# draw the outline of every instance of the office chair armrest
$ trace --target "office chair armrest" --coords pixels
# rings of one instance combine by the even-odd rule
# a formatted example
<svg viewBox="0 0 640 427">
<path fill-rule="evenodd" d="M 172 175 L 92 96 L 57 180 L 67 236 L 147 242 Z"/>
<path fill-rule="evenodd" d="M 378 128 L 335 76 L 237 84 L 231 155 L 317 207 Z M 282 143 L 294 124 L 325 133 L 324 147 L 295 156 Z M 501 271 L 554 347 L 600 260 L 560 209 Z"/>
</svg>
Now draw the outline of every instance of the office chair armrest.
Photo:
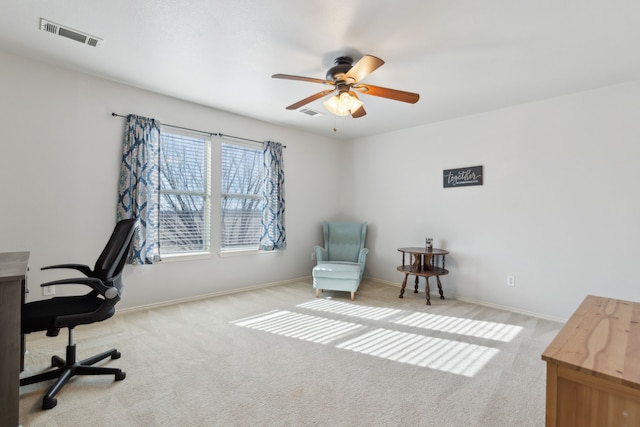
<svg viewBox="0 0 640 427">
<path fill-rule="evenodd" d="M 42 267 L 41 270 L 56 269 L 73 269 L 81 272 L 87 276 L 89 276 L 93 273 L 89 266 L 80 264 L 61 264 L 57 265 L 54 265 Z"/>
<path fill-rule="evenodd" d="M 42 287 L 44 287 L 56 285 L 73 284 L 85 285 L 91 288 L 95 291 L 109 299 L 113 298 L 118 295 L 118 291 L 115 287 L 111 286 L 106 286 L 100 279 L 94 278 L 80 278 L 64 279 L 47 282 L 40 285 Z"/>
</svg>

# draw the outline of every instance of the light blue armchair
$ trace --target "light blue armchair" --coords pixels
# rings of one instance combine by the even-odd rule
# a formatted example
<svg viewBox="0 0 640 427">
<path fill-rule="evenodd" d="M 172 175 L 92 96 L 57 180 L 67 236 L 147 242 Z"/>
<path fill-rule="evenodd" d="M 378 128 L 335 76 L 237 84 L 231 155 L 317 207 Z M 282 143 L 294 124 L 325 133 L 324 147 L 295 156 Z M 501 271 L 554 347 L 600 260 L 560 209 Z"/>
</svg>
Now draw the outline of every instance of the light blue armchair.
<svg viewBox="0 0 640 427">
<path fill-rule="evenodd" d="M 351 291 L 351 300 L 353 300 L 363 275 L 368 248 L 364 248 L 368 223 L 330 222 L 323 222 L 324 247 L 314 246 L 317 263 L 313 270 L 313 286 L 318 297 L 321 290 Z"/>
</svg>

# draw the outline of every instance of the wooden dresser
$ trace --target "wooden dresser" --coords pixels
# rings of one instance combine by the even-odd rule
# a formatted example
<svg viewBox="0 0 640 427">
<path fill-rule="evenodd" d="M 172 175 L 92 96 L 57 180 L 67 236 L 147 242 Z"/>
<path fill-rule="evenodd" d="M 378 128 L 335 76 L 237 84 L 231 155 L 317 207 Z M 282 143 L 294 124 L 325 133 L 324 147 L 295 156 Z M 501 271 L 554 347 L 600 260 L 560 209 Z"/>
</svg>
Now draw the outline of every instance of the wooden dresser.
<svg viewBox="0 0 640 427">
<path fill-rule="evenodd" d="M 546 427 L 640 426 L 640 303 L 597 297 L 589 294 L 541 356 L 547 362 Z"/>
<path fill-rule="evenodd" d="M 19 376 L 22 369 L 24 350 L 24 338 L 21 333 L 21 308 L 24 301 L 24 296 L 28 266 L 29 252 L 14 252 L 12 253 L 0 253 L 0 426 L 14 427 L 19 425 Z"/>
</svg>

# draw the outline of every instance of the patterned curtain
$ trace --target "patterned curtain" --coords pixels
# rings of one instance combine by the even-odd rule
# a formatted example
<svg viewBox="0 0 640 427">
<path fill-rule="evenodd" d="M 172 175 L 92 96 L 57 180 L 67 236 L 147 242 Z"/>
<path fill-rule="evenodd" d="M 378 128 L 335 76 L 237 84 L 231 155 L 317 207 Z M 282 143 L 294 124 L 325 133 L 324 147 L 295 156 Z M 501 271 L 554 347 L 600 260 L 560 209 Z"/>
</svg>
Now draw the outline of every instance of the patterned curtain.
<svg viewBox="0 0 640 427">
<path fill-rule="evenodd" d="M 134 238 L 132 253 L 129 262 L 133 264 L 150 264 L 160 260 L 159 245 L 159 184 L 160 124 L 157 120 L 133 115 L 128 115 L 127 119 L 123 145 L 121 166 L 118 192 L 117 219 L 138 218 L 139 227 Z"/>
<path fill-rule="evenodd" d="M 284 222 L 285 205 L 284 204 L 284 181 L 283 158 L 283 149 L 282 144 L 274 142 L 268 141 L 264 143 L 264 169 L 265 169 L 263 190 L 262 194 L 265 202 L 265 207 L 263 211 L 262 226 L 262 235 L 260 240 L 259 249 L 269 251 L 277 250 L 286 248 L 286 236 Z"/>
</svg>

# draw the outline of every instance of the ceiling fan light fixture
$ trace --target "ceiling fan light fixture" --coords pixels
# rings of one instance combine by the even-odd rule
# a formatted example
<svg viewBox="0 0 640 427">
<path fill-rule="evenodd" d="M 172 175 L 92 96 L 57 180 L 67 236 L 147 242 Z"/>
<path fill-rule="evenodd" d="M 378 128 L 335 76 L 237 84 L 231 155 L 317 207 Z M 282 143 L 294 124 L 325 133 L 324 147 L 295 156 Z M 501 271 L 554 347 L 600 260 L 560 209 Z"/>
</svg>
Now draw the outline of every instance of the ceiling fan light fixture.
<svg viewBox="0 0 640 427">
<path fill-rule="evenodd" d="M 323 103 L 324 107 L 330 112 L 335 115 L 340 116 L 345 116 L 350 114 L 358 110 L 363 104 L 360 100 L 345 91 L 333 96 Z"/>
</svg>

